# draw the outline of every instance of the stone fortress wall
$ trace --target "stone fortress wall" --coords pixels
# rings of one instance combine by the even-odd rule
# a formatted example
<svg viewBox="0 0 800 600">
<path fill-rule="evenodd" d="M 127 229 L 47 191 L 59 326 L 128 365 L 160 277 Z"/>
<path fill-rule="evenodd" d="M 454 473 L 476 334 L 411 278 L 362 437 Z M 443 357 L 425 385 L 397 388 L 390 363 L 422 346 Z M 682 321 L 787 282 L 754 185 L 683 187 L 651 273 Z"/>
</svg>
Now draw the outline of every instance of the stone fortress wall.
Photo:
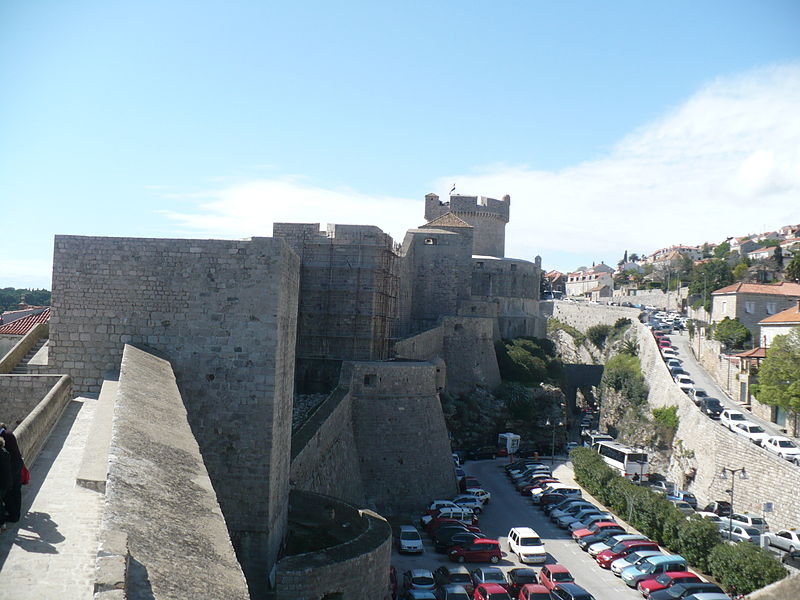
<svg viewBox="0 0 800 600">
<path fill-rule="evenodd" d="M 221 505 L 233 543 L 251 586 L 262 585 L 263 575 L 276 560 L 286 527 L 293 378 L 299 263 L 296 254 L 281 240 L 261 238 L 239 241 L 150 239 L 56 236 L 53 278 L 53 314 L 50 324 L 50 368 L 73 375 L 76 391 L 96 392 L 104 378 L 115 378 L 125 343 L 145 344 L 170 358 L 187 409 L 189 422 L 197 439 Z"/>
<path fill-rule="evenodd" d="M 653 407 L 677 406 L 680 422 L 675 438 L 675 445 L 667 477 L 696 495 L 701 506 L 711 501 L 730 499 L 725 491 L 731 487 L 730 479 L 724 480 L 719 477 L 723 467 L 734 468 L 746 467 L 748 480 L 737 480 L 735 486 L 735 511 L 763 515 L 764 502 L 773 502 L 773 511 L 765 515 L 772 530 L 795 527 L 800 521 L 800 498 L 796 492 L 800 487 L 800 469 L 726 429 L 700 412 L 694 404 L 674 383 L 649 330 L 637 320 L 638 310 L 608 306 L 575 304 L 566 302 L 555 302 L 551 312 L 553 316 L 583 331 L 590 326 L 600 324 L 612 325 L 622 315 L 633 319 L 636 328 L 642 372 L 650 388 L 648 403 Z"/>
<path fill-rule="evenodd" d="M 0 375 L 0 406 L 2 406 L 2 420 L 12 427 L 18 421 L 22 421 L 47 394 L 60 379 L 59 375 L 9 375 Z"/>
</svg>

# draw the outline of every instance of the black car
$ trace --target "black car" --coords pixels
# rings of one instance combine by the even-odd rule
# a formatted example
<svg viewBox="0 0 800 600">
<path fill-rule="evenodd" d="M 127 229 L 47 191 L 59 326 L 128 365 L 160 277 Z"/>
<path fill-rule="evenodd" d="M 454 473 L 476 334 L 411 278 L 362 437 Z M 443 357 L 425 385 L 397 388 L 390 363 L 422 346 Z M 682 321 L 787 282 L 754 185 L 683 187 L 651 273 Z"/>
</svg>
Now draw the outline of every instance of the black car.
<svg viewBox="0 0 800 600">
<path fill-rule="evenodd" d="M 465 586 L 469 591 L 472 587 L 472 580 L 470 572 L 468 568 L 462 565 L 445 565 L 436 569 L 433 573 L 437 586 L 441 587 L 447 585 L 455 584 Z"/>
<path fill-rule="evenodd" d="M 475 539 L 483 537 L 481 534 L 465 531 L 448 532 L 441 536 L 437 535 L 434 539 L 434 545 L 437 552 L 445 553 L 452 547 L 458 545 L 467 545 Z"/>
<path fill-rule="evenodd" d="M 723 407 L 717 398 L 708 397 L 701 400 L 699 406 L 701 411 L 713 419 L 719 419 L 721 413 L 723 409 Z"/>
<path fill-rule="evenodd" d="M 721 517 L 726 517 L 731 515 L 731 506 L 730 502 L 724 501 L 716 501 L 710 503 L 703 508 L 703 511 L 707 512 L 711 512 Z"/>
<path fill-rule="evenodd" d="M 555 600 L 595 600 L 595 598 L 586 590 L 577 584 L 571 583 L 559 583 L 551 591 L 551 597 Z"/>
<path fill-rule="evenodd" d="M 587 551 L 589 546 L 595 543 L 607 541 L 608 538 L 613 536 L 628 533 L 621 527 L 619 528 L 612 528 L 604 530 L 601 532 L 588 536 L 583 537 L 578 540 L 578 545 L 582 550 Z"/>
<path fill-rule="evenodd" d="M 513 597 L 517 596 L 522 586 L 526 584 L 534 584 L 538 583 L 537 573 L 532 569 L 528 568 L 515 568 L 507 571 L 507 577 L 509 584 L 507 589 L 511 593 Z"/>
<path fill-rule="evenodd" d="M 723 590 L 717 584 L 702 582 L 689 582 L 685 583 L 679 583 L 664 589 L 651 592 L 648 600 L 674 600 L 681 599 L 692 594 L 703 592 L 716 592 L 723 593 Z"/>
<path fill-rule="evenodd" d="M 495 447 L 487 446 L 468 451 L 465 457 L 469 460 L 474 460 L 493 459 L 497 457 L 498 449 Z"/>
</svg>

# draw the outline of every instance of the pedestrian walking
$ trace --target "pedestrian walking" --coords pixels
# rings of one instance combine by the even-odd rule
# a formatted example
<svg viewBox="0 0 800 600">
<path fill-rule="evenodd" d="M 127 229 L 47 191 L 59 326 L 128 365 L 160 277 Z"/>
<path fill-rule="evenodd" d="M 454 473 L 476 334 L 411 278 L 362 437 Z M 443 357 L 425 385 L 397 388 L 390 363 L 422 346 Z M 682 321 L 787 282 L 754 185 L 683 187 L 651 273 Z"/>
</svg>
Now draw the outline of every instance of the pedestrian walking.
<svg viewBox="0 0 800 600">
<path fill-rule="evenodd" d="M 0 436 L 0 530 L 6 530 L 5 505 L 4 499 L 12 487 L 12 480 L 11 457 L 9 453 L 5 448 L 5 442 L 4 438 Z"/>
<path fill-rule="evenodd" d="M 12 432 L 7 429 L 5 423 L 0 423 L 0 436 L 4 441 L 5 450 L 10 454 L 11 464 L 11 477 L 12 481 L 10 490 L 3 496 L 4 510 L 4 522 L 12 522 L 17 523 L 20 519 L 21 505 L 21 479 L 23 464 L 23 458 L 20 452 L 16 437 Z"/>
</svg>

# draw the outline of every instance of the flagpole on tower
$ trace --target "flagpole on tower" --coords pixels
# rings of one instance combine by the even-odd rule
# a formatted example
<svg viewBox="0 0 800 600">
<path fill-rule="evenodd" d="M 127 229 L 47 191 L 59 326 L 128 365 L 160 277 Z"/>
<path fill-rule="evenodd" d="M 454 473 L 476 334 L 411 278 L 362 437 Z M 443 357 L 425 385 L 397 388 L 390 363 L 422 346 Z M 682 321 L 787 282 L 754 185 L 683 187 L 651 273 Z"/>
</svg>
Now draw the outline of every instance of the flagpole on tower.
<svg viewBox="0 0 800 600">
<path fill-rule="evenodd" d="M 449 193 L 451 196 L 456 189 L 456 184 L 454 183 Z"/>
</svg>

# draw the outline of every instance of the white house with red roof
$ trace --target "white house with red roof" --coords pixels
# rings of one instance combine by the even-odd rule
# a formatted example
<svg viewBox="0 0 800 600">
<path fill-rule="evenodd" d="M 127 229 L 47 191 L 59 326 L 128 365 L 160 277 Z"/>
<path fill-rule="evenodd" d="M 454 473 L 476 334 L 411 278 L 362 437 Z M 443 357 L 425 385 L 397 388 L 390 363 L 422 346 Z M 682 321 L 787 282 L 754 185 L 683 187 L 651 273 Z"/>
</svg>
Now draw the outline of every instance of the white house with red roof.
<svg viewBox="0 0 800 600">
<path fill-rule="evenodd" d="M 760 335 L 759 324 L 763 319 L 779 313 L 794 306 L 800 298 L 800 284 L 787 282 L 773 284 L 736 283 L 712 292 L 712 307 L 711 318 L 712 324 L 721 321 L 726 317 L 736 318 L 750 330 L 754 340 L 758 340 Z"/>
<path fill-rule="evenodd" d="M 760 345 L 764 347 L 769 347 L 776 336 L 789 334 L 792 329 L 800 327 L 800 299 L 795 305 L 785 310 L 761 320 L 759 323 L 760 329 Z"/>
<path fill-rule="evenodd" d="M 592 290 L 604 287 L 613 288 L 612 268 L 607 265 L 601 263 L 590 268 L 582 267 L 576 271 L 568 274 L 565 285 L 567 296 L 583 296 Z"/>
</svg>

